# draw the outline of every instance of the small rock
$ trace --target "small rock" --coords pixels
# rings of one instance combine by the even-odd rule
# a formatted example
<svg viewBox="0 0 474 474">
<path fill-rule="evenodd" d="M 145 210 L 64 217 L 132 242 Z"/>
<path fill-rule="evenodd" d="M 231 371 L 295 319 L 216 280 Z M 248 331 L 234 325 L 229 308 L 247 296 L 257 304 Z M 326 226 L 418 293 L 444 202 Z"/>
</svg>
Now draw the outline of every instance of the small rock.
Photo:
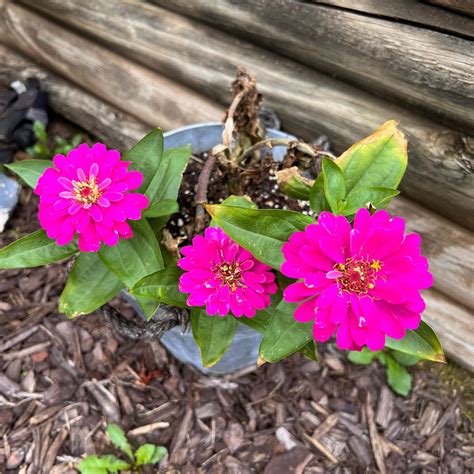
<svg viewBox="0 0 474 474">
<path fill-rule="evenodd" d="M 285 449 L 285 450 L 289 451 L 298 445 L 295 441 L 294 439 L 287 429 L 283 427 L 280 427 L 276 430 L 275 434 L 278 441 L 284 445 Z"/>
<path fill-rule="evenodd" d="M 3 232 L 5 225 L 14 209 L 18 201 L 19 195 L 21 188 L 19 184 L 15 181 L 0 173 L 0 232 Z"/>
<path fill-rule="evenodd" d="M 223 435 L 223 439 L 230 452 L 233 453 L 239 448 L 243 441 L 244 437 L 244 431 L 242 425 L 236 422 L 232 422 L 225 431 Z"/>
<path fill-rule="evenodd" d="M 31 361 L 35 363 L 39 363 L 47 359 L 49 355 L 49 352 L 47 351 L 41 351 L 36 353 L 31 356 Z"/>
<path fill-rule="evenodd" d="M 25 456 L 25 451 L 23 448 L 19 448 L 12 451 L 6 462 L 6 467 L 7 471 L 8 469 L 12 470 L 18 468 L 23 461 Z"/>
</svg>

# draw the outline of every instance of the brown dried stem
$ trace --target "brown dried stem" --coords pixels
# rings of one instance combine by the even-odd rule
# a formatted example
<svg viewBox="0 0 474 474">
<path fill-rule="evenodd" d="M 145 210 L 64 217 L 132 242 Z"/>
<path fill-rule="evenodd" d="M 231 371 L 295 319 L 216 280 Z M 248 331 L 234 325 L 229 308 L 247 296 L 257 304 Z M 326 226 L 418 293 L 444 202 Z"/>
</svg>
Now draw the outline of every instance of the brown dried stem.
<svg viewBox="0 0 474 474">
<path fill-rule="evenodd" d="M 314 149 L 312 145 L 303 142 L 299 142 L 294 139 L 282 138 L 274 138 L 272 139 L 267 139 L 259 142 L 246 149 L 237 159 L 238 162 L 243 162 L 253 155 L 257 151 L 263 148 L 272 148 L 278 146 L 284 146 L 289 147 L 294 146 L 300 151 L 314 158 L 320 156 L 327 156 L 333 159 L 337 158 L 329 152 L 323 151 L 318 151 Z"/>
<path fill-rule="evenodd" d="M 215 163 L 216 159 L 216 155 L 211 151 L 201 171 L 198 181 L 196 197 L 196 201 L 197 207 L 196 206 L 195 225 L 195 233 L 200 233 L 204 228 L 206 224 L 206 214 L 204 206 L 207 202 L 207 189 L 211 173 Z"/>
</svg>

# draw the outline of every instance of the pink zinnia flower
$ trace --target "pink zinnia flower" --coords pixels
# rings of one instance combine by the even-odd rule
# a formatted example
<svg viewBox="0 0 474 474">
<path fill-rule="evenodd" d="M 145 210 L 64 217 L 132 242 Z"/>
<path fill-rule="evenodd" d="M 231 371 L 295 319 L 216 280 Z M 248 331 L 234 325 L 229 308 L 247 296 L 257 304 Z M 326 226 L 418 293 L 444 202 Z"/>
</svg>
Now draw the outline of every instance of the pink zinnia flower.
<svg viewBox="0 0 474 474">
<path fill-rule="evenodd" d="M 87 144 L 83 144 L 68 153 L 67 157 L 60 154 L 56 155 L 53 160 L 54 167 L 46 169 L 38 181 L 35 192 L 40 198 L 38 217 L 41 225 L 47 232 L 48 237 L 55 239 L 58 245 L 62 246 L 72 241 L 76 233 L 79 234 L 78 245 L 81 251 L 98 252 L 102 241 L 109 246 L 115 246 L 120 238 L 132 238 L 133 232 L 126 219 L 135 220 L 141 219 L 141 211 L 148 206 L 148 200 L 144 195 L 128 192 L 141 186 L 143 175 L 137 171 L 127 171 L 130 162 L 120 161 L 120 153 L 115 150 L 107 150 L 105 145 L 98 143 L 90 148 Z"/>
<path fill-rule="evenodd" d="M 431 286 L 434 280 L 429 272 L 427 259 L 420 254 L 420 236 L 416 234 L 405 234 L 405 221 L 399 217 L 392 217 L 385 211 L 377 211 L 371 216 L 367 209 L 360 209 L 356 215 L 353 228 L 345 217 L 322 212 L 318 219 L 318 223 L 307 226 L 304 232 L 295 232 L 283 246 L 283 253 L 286 260 L 281 269 L 284 275 L 302 280 L 288 286 L 284 292 L 284 299 L 289 302 L 302 302 L 293 315 L 300 322 L 314 321 L 313 332 L 315 341 L 325 342 L 337 331 L 336 342 L 340 349 L 360 350 L 365 345 L 371 350 L 381 350 L 385 344 L 385 336 L 397 339 L 403 339 L 406 329 L 417 329 L 421 319 L 420 314 L 426 308 L 419 291 Z"/>
<path fill-rule="evenodd" d="M 185 256 L 178 261 L 178 266 L 186 271 L 180 278 L 179 290 L 184 293 L 190 293 L 186 303 L 190 306 L 205 306 L 208 314 L 224 316 L 231 312 L 237 317 L 243 316 L 252 317 L 256 314 L 256 310 L 262 310 L 270 304 L 270 295 L 277 291 L 275 276 L 271 271 L 271 267 L 259 262 L 246 250 L 230 239 L 221 229 L 208 227 L 205 231 L 204 237 L 199 235 L 193 238 L 192 245 L 183 247 L 180 252 Z"/>
</svg>

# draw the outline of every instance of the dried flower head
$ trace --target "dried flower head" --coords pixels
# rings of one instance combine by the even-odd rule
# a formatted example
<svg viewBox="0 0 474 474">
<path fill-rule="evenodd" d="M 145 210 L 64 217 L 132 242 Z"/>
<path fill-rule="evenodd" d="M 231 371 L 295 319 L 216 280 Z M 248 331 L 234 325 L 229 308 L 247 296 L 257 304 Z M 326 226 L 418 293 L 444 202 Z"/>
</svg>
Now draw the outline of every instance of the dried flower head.
<svg viewBox="0 0 474 474">
<path fill-rule="evenodd" d="M 209 228 L 205 230 L 204 236 L 199 235 L 194 238 L 191 245 L 182 248 L 181 253 L 185 256 L 178 261 L 178 266 L 185 271 L 180 280 L 179 288 L 181 292 L 190 294 L 187 300 L 188 306 L 205 306 L 208 314 L 224 316 L 230 312 L 237 317 L 243 316 L 252 317 L 256 314 L 256 310 L 262 310 L 270 304 L 270 295 L 278 291 L 274 275 L 270 267 L 257 261 L 251 254 L 229 238 L 220 228 Z"/>
<path fill-rule="evenodd" d="M 301 322 L 314 321 L 313 331 L 314 339 L 321 342 L 327 341 L 336 331 L 336 344 L 342 349 L 360 350 L 364 345 L 373 350 L 381 350 L 385 345 L 385 336 L 402 340 L 407 329 L 417 329 L 425 306 L 419 290 L 429 288 L 434 281 L 428 270 L 428 260 L 420 254 L 420 238 L 418 234 L 405 234 L 405 221 L 399 217 L 392 217 L 385 211 L 377 211 L 372 215 L 365 209 L 360 209 L 356 215 L 353 228 L 345 217 L 322 212 L 318 219 L 318 223 L 309 225 L 304 232 L 296 232 L 283 247 L 285 262 L 280 270 L 287 276 L 301 280 L 288 286 L 284 293 L 284 299 L 289 302 L 302 302 L 295 312 L 295 319 Z"/>
<path fill-rule="evenodd" d="M 38 181 L 35 192 L 40 198 L 38 217 L 42 227 L 46 230 L 48 237 L 55 239 L 58 245 L 64 245 L 72 241 L 76 234 L 79 234 L 78 243 L 80 251 L 98 252 L 102 242 L 109 246 L 115 246 L 120 238 L 132 238 L 133 232 L 126 219 L 135 220 L 141 219 L 141 211 L 148 206 L 148 200 L 144 195 L 130 192 L 141 185 L 143 177 L 139 171 L 128 171 L 130 162 L 121 161 L 119 151 L 107 149 L 105 145 L 98 143 L 90 147 L 85 143 L 69 152 L 67 157 L 58 153 L 53 160 L 54 167 L 46 169 Z"/>
</svg>

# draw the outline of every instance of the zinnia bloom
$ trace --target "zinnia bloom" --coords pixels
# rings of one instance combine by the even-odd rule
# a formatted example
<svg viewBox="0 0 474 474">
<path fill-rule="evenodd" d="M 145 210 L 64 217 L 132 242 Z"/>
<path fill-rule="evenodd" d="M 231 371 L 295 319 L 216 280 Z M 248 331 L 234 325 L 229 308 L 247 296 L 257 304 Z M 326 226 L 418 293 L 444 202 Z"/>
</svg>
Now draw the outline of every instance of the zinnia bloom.
<svg viewBox="0 0 474 474">
<path fill-rule="evenodd" d="M 314 321 L 313 334 L 316 341 L 325 342 L 337 331 L 336 342 L 340 349 L 360 350 L 365 345 L 371 350 L 381 350 L 385 344 L 385 336 L 402 340 L 407 329 L 417 329 L 421 319 L 420 314 L 426 308 L 419 290 L 429 288 L 434 281 L 428 270 L 428 260 L 420 254 L 420 236 L 414 233 L 405 235 L 405 221 L 399 217 L 391 217 L 386 211 L 380 210 L 371 215 L 366 209 L 360 209 L 355 218 L 353 228 L 345 217 L 322 212 L 318 219 L 318 223 L 307 226 L 304 232 L 295 232 L 283 246 L 285 261 L 281 269 L 284 275 L 302 280 L 288 286 L 284 293 L 284 299 L 289 302 L 302 302 L 293 315 L 300 322 Z"/>
<path fill-rule="evenodd" d="M 237 317 L 243 316 L 252 317 L 256 314 L 256 310 L 262 310 L 270 304 L 270 295 L 277 291 L 274 275 L 270 267 L 256 260 L 251 254 L 229 238 L 221 229 L 209 227 L 205 231 L 204 236 L 199 235 L 193 238 L 192 245 L 183 247 L 180 252 L 185 256 L 178 261 L 178 266 L 186 272 L 180 277 L 179 290 L 184 293 L 190 293 L 186 303 L 190 306 L 205 306 L 208 314 L 224 316 L 231 312 Z"/>
<path fill-rule="evenodd" d="M 102 242 L 109 246 L 115 246 L 120 238 L 132 238 L 133 232 L 126 219 L 135 220 L 141 219 L 141 211 L 148 206 L 148 200 L 144 195 L 130 192 L 141 185 L 143 177 L 139 171 L 127 171 L 131 162 L 120 161 L 120 153 L 115 150 L 107 150 L 105 145 L 98 143 L 90 148 L 87 144 L 83 144 L 68 153 L 67 157 L 60 154 L 56 155 L 53 160 L 54 167 L 46 169 L 38 181 L 35 192 L 40 198 L 38 219 L 49 237 L 55 239 L 58 245 L 62 246 L 72 241 L 76 233 L 79 234 L 78 245 L 81 251 L 98 252 Z"/>
</svg>

